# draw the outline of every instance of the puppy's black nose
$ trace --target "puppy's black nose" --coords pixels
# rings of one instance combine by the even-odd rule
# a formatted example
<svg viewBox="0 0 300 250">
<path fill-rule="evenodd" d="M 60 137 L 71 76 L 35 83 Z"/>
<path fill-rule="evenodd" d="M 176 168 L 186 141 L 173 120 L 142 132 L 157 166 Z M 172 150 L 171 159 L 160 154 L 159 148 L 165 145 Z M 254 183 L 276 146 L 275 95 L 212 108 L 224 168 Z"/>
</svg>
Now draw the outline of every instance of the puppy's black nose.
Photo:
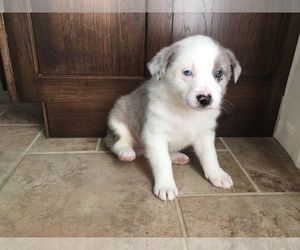
<svg viewBox="0 0 300 250">
<path fill-rule="evenodd" d="M 197 99 L 201 106 L 205 107 L 209 105 L 212 101 L 212 97 L 209 93 L 208 95 L 200 95 L 196 96 Z"/>
</svg>

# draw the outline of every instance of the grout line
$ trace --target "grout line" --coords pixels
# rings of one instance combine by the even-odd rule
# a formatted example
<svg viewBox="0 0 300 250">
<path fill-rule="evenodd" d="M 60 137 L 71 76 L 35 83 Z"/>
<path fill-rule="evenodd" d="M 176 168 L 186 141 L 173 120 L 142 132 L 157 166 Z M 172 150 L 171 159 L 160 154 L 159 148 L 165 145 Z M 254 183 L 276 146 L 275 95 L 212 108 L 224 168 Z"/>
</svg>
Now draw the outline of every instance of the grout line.
<svg viewBox="0 0 300 250">
<path fill-rule="evenodd" d="M 179 201 L 178 197 L 176 200 L 175 198 L 175 204 L 177 215 L 179 222 L 180 228 L 182 233 L 182 237 L 187 238 L 188 236 L 188 234 L 185 222 Z"/>
<path fill-rule="evenodd" d="M 210 197 L 232 197 L 237 196 L 235 197 L 246 196 L 272 196 L 291 195 L 300 195 L 300 192 L 264 192 L 266 193 L 260 192 L 250 192 L 248 193 L 220 193 L 196 194 L 192 194 L 190 195 L 186 194 L 180 195 L 181 198 L 185 198 Z"/>
<path fill-rule="evenodd" d="M 98 138 L 96 149 L 95 151 L 99 151 L 101 142 L 103 140 L 100 138 Z"/>
<path fill-rule="evenodd" d="M 25 156 L 25 155 L 26 154 L 22 155 L 21 156 L 12 168 L 8 173 L 1 183 L 0 184 L 0 191 L 1 191 L 3 187 L 11 176 Z"/>
<path fill-rule="evenodd" d="M 188 245 L 187 238 L 182 238 L 181 241 L 182 246 L 183 250 L 188 250 L 189 249 Z"/>
<path fill-rule="evenodd" d="M 26 149 L 21 155 L 20 157 L 9 172 L 4 179 L 0 184 L 0 191 L 6 183 L 15 171 L 16 170 L 18 166 L 27 154 L 31 148 L 40 137 L 43 133 L 44 129 L 43 127 L 40 132 L 38 134 Z"/>
<path fill-rule="evenodd" d="M 251 177 L 250 176 L 246 170 L 244 168 L 240 162 L 231 150 L 227 144 L 224 140 L 224 139 L 220 137 L 221 138 L 219 138 L 228 150 L 231 155 L 239 166 L 248 179 L 251 183 L 257 192 L 261 193 L 262 192 Z"/>
<path fill-rule="evenodd" d="M 216 137 L 215 140 L 219 139 L 224 147 L 228 150 L 228 147 L 225 146 L 227 146 L 222 137 Z"/>
<path fill-rule="evenodd" d="M 33 146 L 39 138 L 40 138 L 44 131 L 44 129 L 43 127 L 39 133 L 27 148 L 23 154 L 24 154 L 24 156 L 28 153 Z"/>
</svg>

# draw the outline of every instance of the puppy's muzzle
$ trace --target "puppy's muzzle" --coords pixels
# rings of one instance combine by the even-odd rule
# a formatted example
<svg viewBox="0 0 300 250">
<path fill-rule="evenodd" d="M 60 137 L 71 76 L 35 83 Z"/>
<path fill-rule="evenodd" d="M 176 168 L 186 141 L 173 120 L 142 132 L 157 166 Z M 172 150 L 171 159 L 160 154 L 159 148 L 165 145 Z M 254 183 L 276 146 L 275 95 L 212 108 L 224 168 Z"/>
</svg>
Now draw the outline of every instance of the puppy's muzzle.
<svg viewBox="0 0 300 250">
<path fill-rule="evenodd" d="M 203 94 L 196 96 L 196 97 L 198 101 L 202 107 L 206 107 L 211 104 L 212 100 L 212 96 L 210 94 L 206 95 L 202 95 Z"/>
</svg>

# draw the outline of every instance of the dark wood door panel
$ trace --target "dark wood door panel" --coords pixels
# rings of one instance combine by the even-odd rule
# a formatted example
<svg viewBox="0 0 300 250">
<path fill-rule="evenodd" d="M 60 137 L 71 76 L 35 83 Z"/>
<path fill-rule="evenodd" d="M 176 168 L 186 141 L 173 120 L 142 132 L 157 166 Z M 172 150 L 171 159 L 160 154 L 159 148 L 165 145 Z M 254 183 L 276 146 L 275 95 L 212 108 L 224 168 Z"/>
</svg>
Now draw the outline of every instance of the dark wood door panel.
<svg viewBox="0 0 300 250">
<path fill-rule="evenodd" d="M 247 78 L 265 78 L 270 76 L 270 71 L 272 66 L 273 58 L 277 41 L 278 31 L 280 27 L 280 22 L 282 14 L 245 13 L 181 13 L 176 13 L 174 16 L 173 41 L 179 40 L 187 36 L 199 34 L 209 35 L 218 41 L 223 45 L 231 49 L 235 53 L 241 64 L 243 69 L 242 77 Z"/>
<path fill-rule="evenodd" d="M 271 83 L 270 85 L 271 80 L 267 81 L 261 80 L 245 80 L 241 79 L 236 85 L 231 81 L 228 85 L 227 92 L 224 98 L 222 106 L 222 113 L 218 121 L 217 136 L 265 136 L 264 128 L 269 106 L 269 101 L 272 90 Z"/>
<path fill-rule="evenodd" d="M 32 13 L 33 29 L 37 51 L 39 66 L 39 73 L 43 75 L 74 75 L 83 76 L 87 75 L 108 76 L 143 76 L 145 67 L 145 36 L 146 14 L 128 13 L 56 13 L 46 14 Z"/>
<path fill-rule="evenodd" d="M 98 79 L 85 77 L 78 78 L 78 77 L 68 77 L 63 78 L 53 77 L 38 77 L 37 81 L 38 81 L 40 97 L 44 102 L 49 103 L 80 103 L 97 102 L 104 111 L 109 111 L 113 106 L 115 100 L 124 95 L 129 93 L 139 86 L 144 81 L 144 77 L 132 77 L 115 79 L 111 78 Z"/>
<path fill-rule="evenodd" d="M 76 102 L 76 103 L 56 103 L 46 103 L 44 106 L 44 110 L 47 115 L 47 135 L 51 137 L 102 137 L 105 135 L 107 128 L 107 119 L 108 111 L 104 110 L 101 104 L 96 102 L 80 103 Z"/>
<path fill-rule="evenodd" d="M 15 83 L 17 90 L 18 100 L 21 102 L 38 102 L 40 101 L 37 84 L 35 80 L 37 73 L 37 65 L 35 59 L 36 58 L 35 53 L 34 38 L 32 35 L 32 28 L 31 15 L 23 13 L 3 13 L 7 38 L 13 71 Z"/>
<path fill-rule="evenodd" d="M 261 137 L 267 137 L 272 136 L 272 134 L 268 135 L 264 133 L 264 121 L 266 116 L 266 112 L 259 112 L 253 120 L 253 114 L 244 112 L 240 112 L 234 116 L 227 116 L 224 112 L 218 120 L 218 124 L 216 131 L 216 135 L 222 137 Z"/>
<path fill-rule="evenodd" d="M 99 79 L 84 77 L 79 78 L 77 77 L 60 78 L 56 77 L 41 77 L 37 79 L 38 81 L 40 97 L 44 103 L 44 112 L 46 123 L 46 135 L 52 137 L 101 137 L 105 135 L 107 127 L 107 117 L 109 112 L 113 107 L 115 100 L 122 96 L 131 92 L 144 80 L 142 77 L 133 77 L 114 79 L 110 77 Z"/>
<path fill-rule="evenodd" d="M 149 13 L 147 16 L 147 38 L 148 36 L 147 43 L 147 62 L 149 62 L 155 55 L 158 51 L 165 47 L 170 45 L 172 42 L 172 38 L 173 18 L 173 14 L 171 13 Z"/>
</svg>

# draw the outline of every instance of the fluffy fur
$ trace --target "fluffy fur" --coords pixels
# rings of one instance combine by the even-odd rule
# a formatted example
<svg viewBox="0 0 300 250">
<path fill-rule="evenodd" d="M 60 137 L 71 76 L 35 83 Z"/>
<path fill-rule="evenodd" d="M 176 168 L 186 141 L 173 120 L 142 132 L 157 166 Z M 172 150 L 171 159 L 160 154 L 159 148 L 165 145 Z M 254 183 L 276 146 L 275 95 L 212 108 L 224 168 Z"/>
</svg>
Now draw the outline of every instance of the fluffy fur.
<svg viewBox="0 0 300 250">
<path fill-rule="evenodd" d="M 118 100 L 110 113 L 108 122 L 109 130 L 104 140 L 107 146 L 123 161 L 131 161 L 143 153 L 149 160 L 153 173 L 155 182 L 153 191 L 156 196 L 162 200 L 172 200 L 179 194 L 173 177 L 172 164 L 184 164 L 189 161 L 189 157 L 179 151 L 191 145 L 199 159 L 206 177 L 214 186 L 227 189 L 233 185 L 232 179 L 219 165 L 214 144 L 215 136 L 216 120 L 220 113 L 220 106 L 226 90 L 226 86 L 233 73 L 234 81 L 237 81 L 241 72 L 241 68 L 233 53 L 209 37 L 199 35 L 186 38 L 168 47 L 162 49 L 147 65 L 153 78 L 142 85 L 130 94 L 122 97 Z"/>
</svg>

